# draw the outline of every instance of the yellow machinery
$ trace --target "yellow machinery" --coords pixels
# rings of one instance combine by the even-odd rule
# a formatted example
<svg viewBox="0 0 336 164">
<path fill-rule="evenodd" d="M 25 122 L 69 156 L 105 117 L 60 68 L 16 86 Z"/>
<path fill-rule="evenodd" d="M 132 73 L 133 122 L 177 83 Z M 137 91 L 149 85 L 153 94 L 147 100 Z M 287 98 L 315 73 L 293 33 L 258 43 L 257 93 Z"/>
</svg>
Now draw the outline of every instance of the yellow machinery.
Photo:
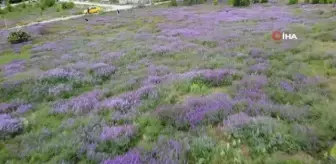
<svg viewBox="0 0 336 164">
<path fill-rule="evenodd" d="M 85 10 L 84 9 L 84 14 L 92 14 L 101 12 L 103 10 L 99 7 L 91 7 L 89 8 Z"/>
</svg>

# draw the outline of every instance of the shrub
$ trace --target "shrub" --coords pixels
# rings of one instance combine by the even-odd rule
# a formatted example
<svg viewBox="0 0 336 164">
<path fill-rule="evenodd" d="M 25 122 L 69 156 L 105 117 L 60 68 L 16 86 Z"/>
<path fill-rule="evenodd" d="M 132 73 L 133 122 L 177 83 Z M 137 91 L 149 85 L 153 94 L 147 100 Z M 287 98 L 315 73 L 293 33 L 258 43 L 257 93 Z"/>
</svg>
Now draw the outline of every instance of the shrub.
<svg viewBox="0 0 336 164">
<path fill-rule="evenodd" d="M 62 3 L 61 4 L 61 8 L 65 10 L 67 9 L 71 9 L 74 8 L 75 4 L 72 2 L 64 2 Z"/>
<path fill-rule="evenodd" d="M 8 6 L 4 9 L 8 11 L 6 12 L 13 12 L 14 8 L 13 9 L 12 5 L 8 4 L 5 6 Z"/>
<path fill-rule="evenodd" d="M 214 0 L 213 3 L 214 5 L 218 5 L 218 0 Z"/>
<path fill-rule="evenodd" d="M 210 163 L 213 152 L 216 145 L 214 141 L 209 137 L 205 136 L 203 136 L 192 140 L 190 147 L 190 151 L 189 156 L 193 162 L 198 163 Z"/>
<path fill-rule="evenodd" d="M 320 0 L 312 0 L 311 3 L 312 4 L 319 4 Z"/>
<path fill-rule="evenodd" d="M 27 8 L 27 7 L 26 3 L 22 3 L 24 4 L 20 4 L 19 7 L 23 9 Z"/>
<path fill-rule="evenodd" d="M 268 3 L 268 0 L 261 0 L 261 3 Z"/>
<path fill-rule="evenodd" d="M 170 3 L 171 6 L 178 6 L 176 0 L 171 0 Z"/>
<path fill-rule="evenodd" d="M 29 40 L 31 36 L 27 33 L 23 31 L 19 30 L 20 31 L 12 32 L 11 32 L 7 39 L 8 39 L 8 40 L 11 44 L 15 44 L 25 42 Z"/>
<path fill-rule="evenodd" d="M 233 0 L 233 6 L 236 7 L 242 7 L 249 6 L 250 5 L 250 1 L 248 0 Z"/>
<path fill-rule="evenodd" d="M 255 4 L 261 2 L 258 0 L 252 0 L 252 4 L 253 2 Z"/>
<path fill-rule="evenodd" d="M 0 15 L 8 13 L 7 12 L 7 10 L 5 9 L 0 9 Z"/>
<path fill-rule="evenodd" d="M 299 3 L 298 2 L 298 0 L 289 0 L 288 4 L 290 5 L 295 4 Z"/>
<path fill-rule="evenodd" d="M 55 0 L 41 0 L 40 4 L 41 2 L 41 6 L 43 6 L 45 8 L 51 7 L 55 5 L 56 1 L 55 3 Z"/>
<path fill-rule="evenodd" d="M 268 117 L 256 117 L 253 121 L 246 125 L 242 127 L 238 128 L 234 128 L 232 132 L 234 137 L 246 141 L 248 145 L 252 148 L 251 152 L 255 155 L 260 155 L 266 153 L 271 153 L 275 151 L 281 151 L 290 152 L 299 150 L 299 145 L 295 141 L 289 134 L 289 129 L 281 122 L 275 119 Z"/>
<path fill-rule="evenodd" d="M 190 5 L 196 4 L 200 4 L 204 3 L 204 0 L 183 0 L 183 5 L 192 6 Z"/>
<path fill-rule="evenodd" d="M 304 0 L 304 1 L 305 4 L 309 4 L 310 2 L 310 0 Z"/>
</svg>

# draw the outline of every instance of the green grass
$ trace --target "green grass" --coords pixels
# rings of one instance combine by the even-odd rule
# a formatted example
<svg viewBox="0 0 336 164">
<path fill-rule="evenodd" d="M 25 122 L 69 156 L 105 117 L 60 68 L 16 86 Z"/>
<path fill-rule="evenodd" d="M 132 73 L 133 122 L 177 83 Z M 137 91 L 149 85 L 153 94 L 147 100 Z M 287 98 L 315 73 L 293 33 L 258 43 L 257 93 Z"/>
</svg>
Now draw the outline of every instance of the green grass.
<svg viewBox="0 0 336 164">
<path fill-rule="evenodd" d="M 79 8 L 75 8 L 67 10 L 63 10 L 57 11 L 58 4 L 57 4 L 53 7 L 47 8 L 43 11 L 36 5 L 38 4 L 35 4 L 31 5 L 27 5 L 27 7 L 23 8 L 19 6 L 15 6 L 13 12 L 8 12 L 5 14 L 0 15 L 2 19 L 1 18 L 0 24 L 0 28 L 5 28 L 7 23 L 7 28 L 8 28 L 20 25 L 24 25 L 32 22 L 36 22 L 50 19 L 60 17 L 74 15 L 79 13 L 82 14 L 83 9 Z M 4 21 L 6 21 L 6 25 L 5 23 Z"/>
<path fill-rule="evenodd" d="M 25 60 L 30 58 L 30 46 L 26 46 L 28 47 L 24 47 L 20 53 L 10 52 L 2 53 L 0 56 L 0 65 L 6 64 L 12 62 L 14 60 Z"/>
<path fill-rule="evenodd" d="M 282 45 L 271 42 L 270 35 L 252 35 L 245 31 L 233 41 L 239 47 L 231 49 L 222 49 L 217 41 L 211 40 L 202 42 L 197 40 L 190 40 L 190 43 L 196 43 L 201 47 L 218 50 L 201 53 L 194 53 L 190 50 L 165 55 L 151 54 L 149 48 L 151 44 L 155 44 L 156 40 L 142 42 L 128 39 L 111 43 L 105 40 L 116 37 L 121 32 L 135 34 L 139 31 L 145 31 L 154 35 L 160 34 L 157 30 L 159 24 L 168 22 L 162 16 L 146 17 L 154 9 L 138 9 L 134 15 L 129 14 L 121 15 L 122 19 L 114 20 L 121 25 L 117 28 L 111 28 L 104 23 L 93 25 L 92 31 L 85 29 L 86 22 L 76 20 L 66 21 L 51 25 L 52 32 L 46 36 L 37 37 L 33 44 L 57 40 L 68 37 L 76 37 L 78 42 L 74 42 L 73 49 L 66 53 L 85 52 L 89 54 L 89 61 L 96 62 L 100 59 L 101 51 L 114 52 L 125 50 L 125 55 L 108 63 L 118 67 L 117 73 L 99 82 L 80 85 L 66 98 L 79 95 L 94 88 L 105 89 L 107 93 L 106 97 L 117 96 L 125 92 L 134 91 L 141 87 L 143 78 L 148 77 L 148 63 L 168 66 L 172 72 L 181 73 L 199 69 L 234 68 L 243 72 L 257 61 L 247 55 L 240 57 L 230 54 L 248 53 L 248 49 L 252 47 L 264 48 L 267 52 L 268 66 L 269 70 L 264 75 L 268 77 L 270 85 L 265 88 L 266 95 L 275 102 L 282 105 L 289 104 L 301 107 L 309 107 L 310 115 L 299 121 L 292 121 L 274 114 L 272 122 L 276 128 L 271 133 L 267 131 L 270 124 L 263 124 L 259 125 L 251 124 L 235 135 L 231 135 L 223 125 L 222 119 L 218 124 L 205 124 L 194 129 L 178 128 L 173 125 L 162 120 L 156 115 L 156 110 L 163 105 L 183 104 L 189 97 L 198 97 L 216 93 L 235 94 L 236 86 L 230 83 L 216 86 L 199 79 L 180 81 L 169 84 L 158 85 L 158 96 L 142 98 L 134 120 L 113 121 L 111 116 L 116 115 L 116 108 L 86 115 L 75 116 L 70 114 L 56 115 L 50 114 L 52 102 L 62 97 L 47 98 L 31 91 L 47 85 L 75 83 L 74 81 L 57 81 L 41 83 L 33 79 L 23 86 L 17 86 L 16 91 L 5 97 L 5 92 L 1 93 L 1 100 L 8 102 L 15 98 L 29 100 L 33 97 L 38 98 L 31 102 L 34 106 L 33 110 L 21 116 L 26 119 L 26 127 L 24 133 L 7 140 L 0 140 L 0 163 L 4 163 L 7 159 L 11 163 L 58 163 L 64 159 L 76 163 L 98 163 L 86 154 L 80 146 L 89 144 L 83 136 L 84 132 L 83 128 L 87 128 L 96 122 L 109 126 L 129 123 L 138 127 L 138 133 L 134 138 L 118 144 L 111 142 L 102 142 L 98 144 L 98 149 L 93 154 L 97 158 L 102 159 L 102 154 L 113 157 L 124 153 L 133 147 L 140 146 L 149 151 L 156 146 L 158 139 L 163 136 L 188 143 L 190 150 L 187 154 L 188 162 L 200 164 L 208 163 L 213 164 L 225 162 L 232 163 L 240 163 L 301 164 L 323 163 L 323 154 L 330 151 L 333 155 L 336 149 L 326 144 L 335 140 L 335 118 L 336 79 L 335 68 L 328 67 L 328 61 L 335 56 L 328 57 L 327 53 L 334 52 L 335 42 L 330 40 L 325 42 L 326 35 L 320 33 L 332 34 L 334 23 L 320 22 L 311 27 L 301 24 L 295 24 L 288 27 L 289 31 L 296 34 L 304 39 L 295 47 L 291 50 L 282 49 Z M 318 86 L 310 86 L 294 92 L 286 92 L 277 84 L 283 80 L 289 80 L 295 72 L 310 76 L 320 75 L 329 78 L 325 85 Z M 21 53 L 7 52 L 0 54 L 0 66 L 17 59 L 30 61 L 30 47 L 24 47 Z M 290 130 L 295 123 L 312 128 L 319 139 L 316 147 L 310 147 L 313 142 L 308 134 L 296 134 Z M 36 65 L 28 66 L 27 71 L 16 74 L 9 78 L 1 77 L 5 82 L 34 77 L 41 72 L 36 71 L 40 66 L 38 61 Z M 241 21 L 220 24 L 224 27 L 236 25 L 257 28 L 258 21 Z M 203 11 L 199 14 L 206 14 L 218 6 L 204 5 L 189 7 L 185 10 Z M 296 9 L 296 15 L 306 19 L 312 19 L 307 11 Z M 60 126 L 68 119 L 74 119 L 75 124 L 65 129 Z M 116 13 L 106 13 L 89 17 L 93 19 L 102 16 L 110 16 L 113 20 Z M 90 41 L 97 41 L 101 47 L 84 47 Z M 74 28 L 74 24 L 76 28 L 76 33 L 70 32 L 63 37 L 60 32 Z M 64 52 L 56 52 L 51 60 L 56 59 Z M 128 65 L 139 65 L 134 69 L 128 69 Z M 244 40 L 252 37 L 253 41 Z M 137 79 L 133 84 L 128 82 Z"/>
</svg>

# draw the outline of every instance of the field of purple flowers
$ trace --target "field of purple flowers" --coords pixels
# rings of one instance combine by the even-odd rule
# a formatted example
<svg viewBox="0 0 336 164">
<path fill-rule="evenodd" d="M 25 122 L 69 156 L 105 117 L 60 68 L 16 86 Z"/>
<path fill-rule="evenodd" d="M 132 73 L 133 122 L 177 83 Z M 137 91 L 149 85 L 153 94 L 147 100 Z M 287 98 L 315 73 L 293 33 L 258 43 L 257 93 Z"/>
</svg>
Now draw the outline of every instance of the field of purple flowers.
<svg viewBox="0 0 336 164">
<path fill-rule="evenodd" d="M 10 31 L 0 30 L 0 163 L 32 163 L 59 163 L 66 164 L 81 163 L 122 164 L 254 164 L 269 163 L 279 164 L 290 163 L 296 164 L 335 163 L 336 135 L 336 10 L 330 5 L 254 5 L 248 8 L 234 8 L 224 5 L 216 6 L 206 4 L 179 8 L 156 7 L 123 12 L 119 15 L 112 13 L 88 16 L 86 22 L 83 18 L 42 25 L 31 26 L 23 29 L 33 35 L 32 41 L 22 44 L 10 45 L 6 39 Z M 274 29 L 297 34 L 298 40 L 276 42 L 271 39 L 271 33 Z"/>
</svg>

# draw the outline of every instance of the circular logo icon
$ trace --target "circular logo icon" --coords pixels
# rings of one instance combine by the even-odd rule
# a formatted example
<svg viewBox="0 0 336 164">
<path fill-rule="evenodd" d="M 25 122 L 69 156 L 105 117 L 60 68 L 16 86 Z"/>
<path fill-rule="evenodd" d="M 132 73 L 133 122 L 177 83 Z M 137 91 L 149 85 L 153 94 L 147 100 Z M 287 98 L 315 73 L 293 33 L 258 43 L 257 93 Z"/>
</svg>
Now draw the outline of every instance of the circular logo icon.
<svg viewBox="0 0 336 164">
<path fill-rule="evenodd" d="M 278 31 L 274 31 L 272 34 L 272 38 L 275 40 L 281 40 L 282 38 L 282 33 Z"/>
</svg>

